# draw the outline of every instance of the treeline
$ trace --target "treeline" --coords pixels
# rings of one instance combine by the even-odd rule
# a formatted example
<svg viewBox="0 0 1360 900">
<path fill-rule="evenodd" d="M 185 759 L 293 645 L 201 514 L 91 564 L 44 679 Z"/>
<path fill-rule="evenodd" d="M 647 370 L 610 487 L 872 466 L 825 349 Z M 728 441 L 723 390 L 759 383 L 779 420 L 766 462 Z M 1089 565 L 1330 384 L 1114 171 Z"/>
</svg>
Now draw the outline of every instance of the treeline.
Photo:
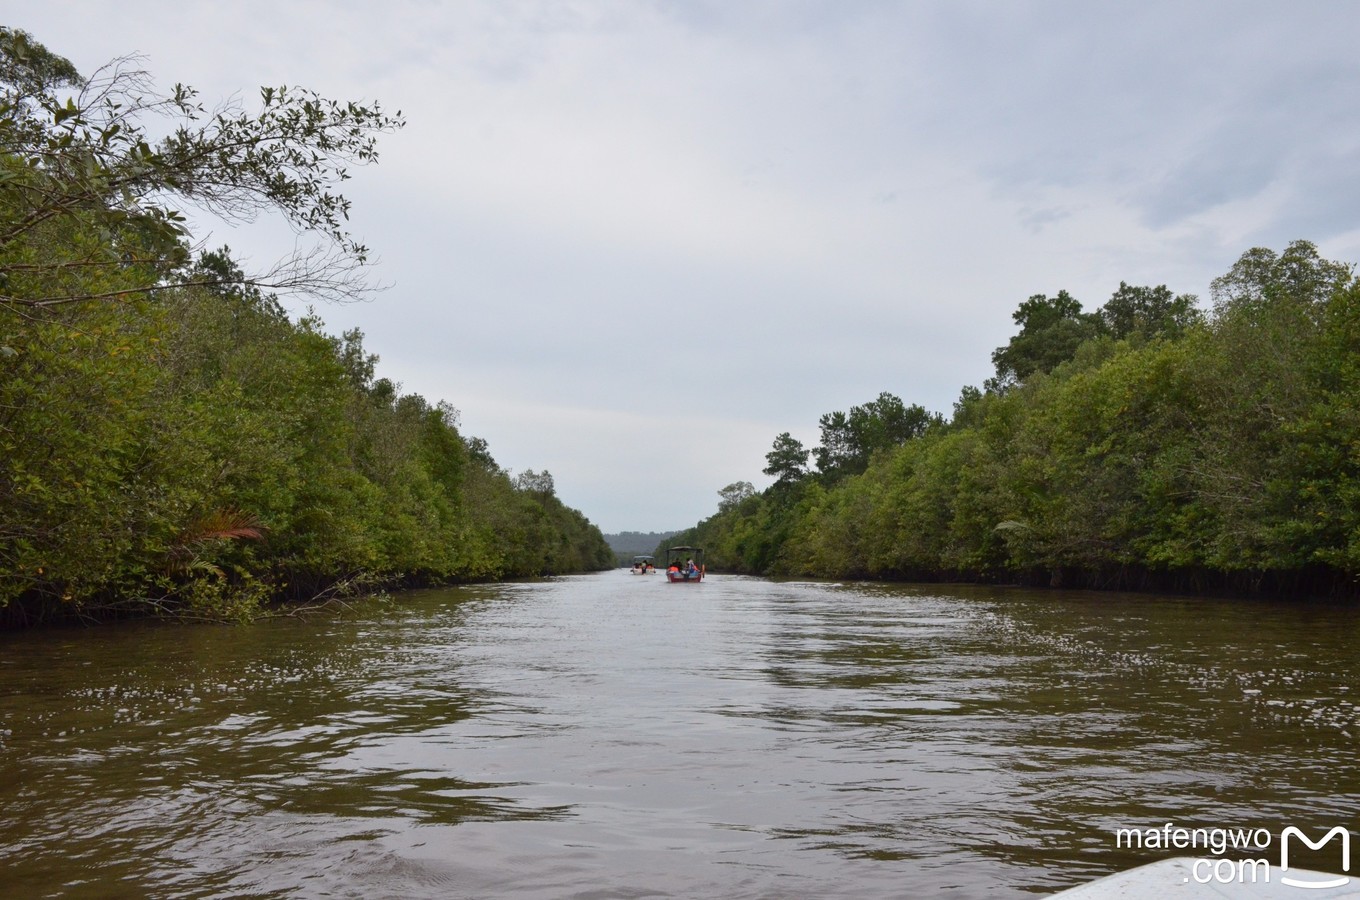
<svg viewBox="0 0 1360 900">
<path fill-rule="evenodd" d="M 615 534 L 605 534 L 604 536 L 614 553 L 619 565 L 630 564 L 634 556 L 643 555 L 655 555 L 654 548 L 670 539 L 677 532 L 640 532 L 626 531 Z"/>
<path fill-rule="evenodd" d="M 157 100 L 140 76 L 119 65 L 91 80 L 20 31 L 0 30 L 0 624 L 20 624 L 71 615 L 94 617 L 161 611 L 214 618 L 247 618 L 272 599 L 313 599 L 349 585 L 442 583 L 593 570 L 612 566 L 615 558 L 597 528 L 558 500 L 548 472 L 511 475 L 497 466 L 484 441 L 460 434 L 456 409 L 401 390 L 377 372 L 357 330 L 329 336 L 314 315 L 292 321 L 269 288 L 276 285 L 336 297 L 362 288 L 353 278 L 366 254 L 341 228 L 349 206 L 334 190 L 348 164 L 376 159 L 372 138 L 401 124 L 376 109 L 328 102 L 307 93 L 265 90 L 263 113 L 202 112 L 185 88 Z M 264 277 L 245 274 L 226 250 L 196 254 L 174 201 L 196 202 L 233 216 L 271 208 L 330 239 L 326 250 L 297 257 Z M 153 148 L 137 119 L 151 112 L 170 113 L 182 125 Z"/>
<path fill-rule="evenodd" d="M 718 512 L 675 540 L 704 545 L 714 569 L 748 573 L 846 578 L 983 580 L 1105 588 L 1355 596 L 1360 575 L 1360 289 L 1351 266 L 1321 259 L 1312 243 L 1298 240 L 1281 253 L 1253 248 L 1212 285 L 1212 307 L 1201 313 L 1195 297 L 1123 284 L 1102 308 L 1089 313 L 1069 294 L 1031 296 L 1013 315 L 1020 331 L 992 356 L 996 374 L 981 388 L 965 388 L 947 420 L 885 394 L 871 404 L 821 417 L 822 445 L 809 451 L 787 433 L 776 438 L 765 472 L 777 481 L 762 493 L 742 481 L 722 489 Z"/>
</svg>

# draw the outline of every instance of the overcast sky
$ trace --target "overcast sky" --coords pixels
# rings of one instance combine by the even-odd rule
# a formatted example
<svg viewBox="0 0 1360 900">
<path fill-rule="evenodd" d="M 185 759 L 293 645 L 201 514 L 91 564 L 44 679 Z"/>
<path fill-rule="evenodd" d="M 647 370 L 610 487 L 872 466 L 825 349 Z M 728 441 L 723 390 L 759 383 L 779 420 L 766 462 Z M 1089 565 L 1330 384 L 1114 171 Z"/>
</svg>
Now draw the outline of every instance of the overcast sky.
<svg viewBox="0 0 1360 900">
<path fill-rule="evenodd" d="M 114 57 L 136 53 L 161 84 L 189 83 L 211 104 L 233 96 L 255 109 L 260 85 L 301 85 L 338 100 L 375 100 L 406 115 L 407 128 L 381 142 L 379 164 L 353 172 L 351 228 L 381 261 L 376 277 L 392 286 L 367 303 L 318 308 L 332 333 L 359 326 L 383 376 L 461 410 L 464 433 L 485 438 L 502 467 L 552 471 L 559 496 L 606 531 L 685 528 L 715 511 L 719 488 L 742 479 L 764 487 L 764 456 L 780 431 L 816 446 L 818 416 L 891 393 L 947 414 L 961 387 L 991 375 L 990 352 L 1013 334 L 1012 310 L 1029 295 L 1066 289 L 1092 309 L 1124 281 L 1201 295 L 1247 248 L 1311 239 L 1329 259 L 1360 261 L 1360 13 L 1354 2 L 856 2 L 852 0 L 652 0 L 297 2 L 5 2 L 5 23 L 25 30 L 87 74 Z M 267 220 L 247 230 L 196 234 L 265 264 L 293 249 L 292 234 Z"/>
</svg>

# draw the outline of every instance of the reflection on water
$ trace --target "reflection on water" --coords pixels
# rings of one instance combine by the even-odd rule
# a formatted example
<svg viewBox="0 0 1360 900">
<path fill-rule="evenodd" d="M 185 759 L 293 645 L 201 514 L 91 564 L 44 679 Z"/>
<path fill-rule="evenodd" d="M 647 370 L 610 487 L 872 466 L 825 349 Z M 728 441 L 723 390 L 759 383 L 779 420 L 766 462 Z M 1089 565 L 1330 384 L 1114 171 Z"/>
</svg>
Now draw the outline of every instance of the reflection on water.
<svg viewBox="0 0 1360 900">
<path fill-rule="evenodd" d="M 1156 853 L 1115 848 L 1114 829 L 1135 827 L 1360 828 L 1355 610 L 1335 607 L 958 588 L 777 583 L 719 576 L 685 587 L 615 572 L 538 583 L 424 592 L 323 620 L 273 622 L 246 628 L 132 626 L 0 637 L 0 896 L 529 897 L 1033 896 L 1154 858 Z"/>
</svg>

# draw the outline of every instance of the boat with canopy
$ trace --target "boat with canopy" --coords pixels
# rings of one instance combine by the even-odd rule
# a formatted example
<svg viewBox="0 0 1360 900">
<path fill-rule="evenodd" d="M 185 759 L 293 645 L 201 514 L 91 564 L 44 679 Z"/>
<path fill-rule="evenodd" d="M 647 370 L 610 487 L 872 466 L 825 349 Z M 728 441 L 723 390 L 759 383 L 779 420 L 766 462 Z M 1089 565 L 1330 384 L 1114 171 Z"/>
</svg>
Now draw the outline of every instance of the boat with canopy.
<svg viewBox="0 0 1360 900">
<path fill-rule="evenodd" d="M 666 573 L 669 583 L 700 583 L 705 576 L 704 551 L 700 547 L 678 546 L 666 549 L 667 564 Z"/>
</svg>

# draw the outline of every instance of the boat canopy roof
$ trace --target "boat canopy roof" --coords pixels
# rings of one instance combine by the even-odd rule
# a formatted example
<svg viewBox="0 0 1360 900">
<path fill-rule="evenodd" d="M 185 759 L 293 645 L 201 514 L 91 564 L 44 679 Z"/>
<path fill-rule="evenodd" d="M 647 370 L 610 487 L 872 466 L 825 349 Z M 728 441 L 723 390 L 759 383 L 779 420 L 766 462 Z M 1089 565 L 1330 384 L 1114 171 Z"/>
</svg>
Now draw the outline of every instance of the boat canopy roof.
<svg viewBox="0 0 1360 900">
<path fill-rule="evenodd" d="M 700 554 L 703 553 L 703 549 L 699 547 L 681 546 L 667 548 L 667 553 L 680 553 L 691 552 Z"/>
<path fill-rule="evenodd" d="M 637 555 L 632 558 L 634 562 L 653 560 L 655 556 L 649 555 Z"/>
</svg>

